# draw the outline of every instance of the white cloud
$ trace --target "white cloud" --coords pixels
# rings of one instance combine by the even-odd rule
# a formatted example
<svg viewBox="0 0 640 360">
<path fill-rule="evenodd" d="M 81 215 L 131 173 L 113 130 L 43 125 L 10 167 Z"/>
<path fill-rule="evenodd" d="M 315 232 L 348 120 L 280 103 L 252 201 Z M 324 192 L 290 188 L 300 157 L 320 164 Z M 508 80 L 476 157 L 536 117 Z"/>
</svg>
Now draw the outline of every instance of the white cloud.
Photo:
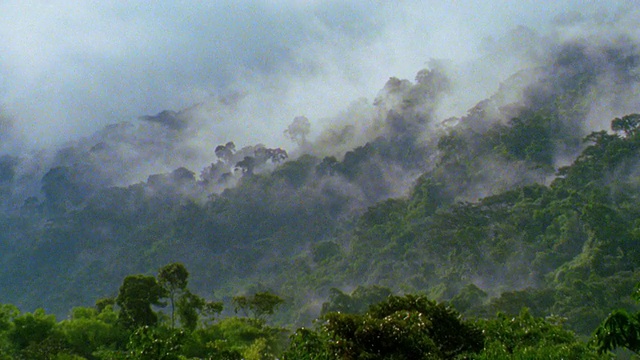
<svg viewBox="0 0 640 360">
<path fill-rule="evenodd" d="M 409 79 L 432 58 L 445 58 L 464 63 L 477 58 L 480 42 L 489 35 L 498 36 L 518 24 L 538 28 L 550 22 L 553 17 L 572 9 L 591 14 L 603 8 L 614 9 L 631 3 L 618 1 L 594 2 L 573 1 L 552 3 L 532 1 L 394 1 L 227 1 L 205 2 L 165 1 L 152 3 L 137 1 L 104 2 L 96 1 L 46 1 L 24 0 L 0 2 L 0 104 L 15 121 L 15 129 L 32 145 L 50 144 L 89 134 L 107 124 L 156 113 L 164 109 L 180 109 L 230 91 L 248 92 L 251 101 L 246 110 L 254 112 L 251 121 L 253 132 L 279 140 L 283 129 L 296 115 L 305 115 L 312 120 L 332 115 L 360 97 L 372 98 L 391 75 Z"/>
</svg>

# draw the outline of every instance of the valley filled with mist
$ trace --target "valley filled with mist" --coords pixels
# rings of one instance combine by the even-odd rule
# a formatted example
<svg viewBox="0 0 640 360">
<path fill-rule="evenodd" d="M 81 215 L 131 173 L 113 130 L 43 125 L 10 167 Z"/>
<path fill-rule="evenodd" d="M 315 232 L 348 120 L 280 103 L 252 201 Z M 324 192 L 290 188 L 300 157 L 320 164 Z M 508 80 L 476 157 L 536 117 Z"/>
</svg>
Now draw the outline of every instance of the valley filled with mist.
<svg viewBox="0 0 640 360">
<path fill-rule="evenodd" d="M 460 59 L 429 56 L 408 75 L 393 74 L 394 65 L 354 77 L 373 77 L 364 82 L 348 82 L 354 64 L 340 65 L 340 77 L 331 72 L 331 49 L 313 68 L 293 50 L 266 43 L 289 60 L 284 70 L 266 60 L 256 65 L 241 57 L 238 62 L 248 72 L 222 83 L 234 83 L 223 91 L 184 97 L 197 101 L 167 101 L 167 107 L 95 124 L 68 139 L 40 138 L 40 128 L 31 135 L 15 102 L 5 101 L 0 106 L 0 301 L 28 313 L 40 308 L 65 320 L 75 307 L 91 307 L 100 299 L 120 299 L 124 278 L 134 274 L 154 275 L 167 264 L 183 263 L 189 272 L 189 291 L 206 300 L 225 304 L 224 316 L 231 316 L 240 296 L 275 293 L 282 301 L 269 323 L 288 329 L 313 326 L 314 320 L 333 311 L 364 313 L 369 305 L 394 295 L 417 294 L 452 305 L 464 318 L 491 318 L 499 312 L 517 317 L 525 307 L 533 317 L 552 317 L 578 336 L 589 337 L 613 309 L 639 310 L 631 295 L 640 280 L 640 38 L 634 26 L 637 10 L 605 17 L 569 12 L 556 16 L 544 30 L 518 25 L 482 40 L 479 56 Z M 340 46 L 361 41 L 358 29 L 341 28 L 354 37 Z M 379 66 L 363 62 L 362 73 Z M 373 14 L 366 26 L 380 24 Z M 306 94 L 307 85 L 318 91 Z M 317 54 L 317 47 L 303 54 Z"/>
</svg>

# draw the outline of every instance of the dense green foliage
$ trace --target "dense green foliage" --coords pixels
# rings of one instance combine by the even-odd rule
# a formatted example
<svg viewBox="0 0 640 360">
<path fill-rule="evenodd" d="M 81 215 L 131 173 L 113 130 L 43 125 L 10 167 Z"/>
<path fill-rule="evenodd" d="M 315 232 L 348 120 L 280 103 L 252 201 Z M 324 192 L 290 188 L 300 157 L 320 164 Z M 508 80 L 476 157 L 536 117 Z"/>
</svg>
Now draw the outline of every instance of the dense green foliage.
<svg viewBox="0 0 640 360">
<path fill-rule="evenodd" d="M 36 359 L 46 352 L 98 358 L 189 357 L 257 358 L 284 352 L 284 329 L 311 325 L 318 316 L 323 317 L 315 328 L 295 332 L 287 357 L 320 358 L 364 356 L 461 356 L 535 358 L 581 356 L 589 351 L 572 334 L 588 337 L 615 308 L 606 327 L 631 332 L 639 306 L 629 295 L 640 279 L 640 114 L 630 114 L 611 120 L 611 131 L 588 132 L 587 120 L 593 121 L 592 102 L 608 95 L 599 80 L 615 75 L 616 85 L 635 90 L 638 58 L 634 45 L 621 41 L 611 46 L 577 42 L 557 47 L 550 64 L 515 74 L 491 97 L 478 103 L 463 117 L 436 122 L 436 110 L 452 85 L 438 63 L 418 73 L 414 82 L 391 78 L 372 104 L 361 104 L 343 114 L 346 125 L 323 132 L 315 143 L 308 138 L 307 122 L 301 117 L 286 131 L 299 144 L 298 155 L 290 157 L 285 150 L 258 145 L 237 149 L 232 141 L 214 148 L 212 162 L 199 175 L 184 167 L 134 183 L 118 176 L 116 169 L 128 170 L 131 153 L 170 153 L 189 140 L 187 131 L 157 124 L 135 127 L 121 123 L 55 152 L 50 166 L 32 171 L 20 157 L 0 156 L 0 199 L 5 211 L 0 212 L 0 302 L 9 303 L 0 313 L 1 344 L 10 355 Z M 426 316 L 442 309 L 441 320 L 469 335 L 470 344 L 448 345 Z M 388 313 L 369 305 L 386 301 L 391 294 L 414 294 L 419 306 L 403 305 Z M 37 196 L 21 198 L 28 190 L 11 192 L 22 181 L 36 187 Z M 630 339 L 610 343 L 603 350 L 620 345 L 635 348 Z M 475 339 L 473 328 L 486 330 L 482 340 Z M 377 335 L 389 342 L 380 345 L 369 340 Z M 521 333 L 514 326 L 530 327 L 531 333 Z M 142 136 L 142 130 L 152 131 L 153 138 Z M 482 318 L 489 322 L 471 323 L 471 318 Z M 351 345 L 336 349 L 334 341 Z M 87 307 L 101 297 L 95 308 Z"/>
<path fill-rule="evenodd" d="M 594 132 L 585 138 L 586 146 L 572 165 L 560 169 L 550 187 L 532 182 L 473 201 L 459 201 L 451 183 L 466 185 L 448 177 L 460 174 L 446 169 L 450 162 L 473 163 L 477 150 L 466 155 L 441 151 L 442 165 L 419 176 L 409 197 L 388 199 L 346 216 L 345 210 L 354 200 L 327 185 L 341 175 L 320 175 L 325 162 L 308 155 L 292 161 L 270 174 L 256 174 L 242 179 L 238 186 L 198 203 L 163 187 L 149 194 L 149 183 L 101 190 L 80 209 L 55 213 L 42 227 L 26 219 L 37 219 L 52 210 L 24 208 L 18 216 L 5 218 L 12 230 L 22 223 L 24 232 L 35 236 L 30 245 L 8 242 L 9 248 L 21 249 L 5 256 L 7 267 L 5 279 L 21 275 L 34 286 L 18 288 L 14 282 L 2 282 L 4 294 L 15 294 L 27 304 L 37 303 L 36 291 L 48 291 L 47 301 L 40 304 L 63 314 L 62 304 L 91 301 L 90 296 L 110 295 L 130 315 L 124 326 L 153 325 L 157 320 L 149 309 L 168 293 L 172 319 L 193 324 L 192 318 L 207 307 L 186 289 L 188 272 L 165 268 L 157 281 L 145 275 L 129 276 L 118 290 L 112 279 L 130 272 L 145 271 L 178 260 L 196 269 L 196 276 L 188 280 L 191 287 L 202 293 L 214 290 L 227 299 L 257 282 L 253 294 L 269 287 L 287 295 L 289 303 L 277 317 L 282 323 L 307 323 L 320 314 L 318 306 L 308 302 L 309 297 L 337 298 L 345 284 L 376 284 L 396 291 L 423 292 L 438 300 L 450 300 L 466 315 L 484 315 L 502 311 L 515 315 L 525 305 L 537 316 L 556 314 L 568 318 L 567 326 L 586 335 L 614 308 L 635 309 L 628 292 L 640 280 L 638 240 L 640 221 L 640 188 L 637 178 L 637 150 L 640 142 L 631 117 L 613 120 L 619 133 Z M 71 282 L 61 287 L 44 274 L 54 271 Z M 145 299 L 134 294 L 141 284 L 154 291 Z M 337 173 L 348 170 L 341 161 L 332 165 Z M 473 178 L 475 169 L 466 169 L 467 177 Z M 372 144 L 367 152 L 379 150 Z M 493 148 L 479 142 L 479 148 Z M 131 244 L 141 251 L 131 252 Z"/>
<path fill-rule="evenodd" d="M 272 358 L 283 351 L 287 338 L 285 329 L 267 325 L 267 314 L 262 314 L 260 319 L 228 317 L 214 321 L 212 315 L 221 313 L 223 306 L 221 302 L 206 301 L 191 293 L 186 287 L 188 273 L 183 265 L 174 263 L 161 268 L 157 277 L 144 275 L 130 275 L 125 277 L 114 308 L 111 301 L 100 300 L 95 307 L 75 307 L 68 318 L 57 323 L 54 315 L 47 315 L 41 308 L 31 313 L 22 313 L 12 305 L 2 305 L 0 309 L 0 358 L 5 359 L 178 359 L 263 359 Z M 173 295 L 163 287 L 168 274 L 180 274 L 182 294 L 177 302 L 179 325 L 162 308 Z M 263 291 L 257 298 L 283 301 L 277 295 Z"/>
<path fill-rule="evenodd" d="M 286 359 L 304 358 L 306 355 L 312 358 L 361 359 L 443 359 L 452 358 L 462 354 L 480 352 L 483 346 L 482 332 L 477 328 L 462 321 L 456 312 L 442 304 L 438 304 L 423 297 L 407 295 L 403 297 L 392 296 L 383 302 L 373 305 L 364 315 L 337 313 L 329 313 L 324 316 L 324 322 L 320 329 L 314 333 L 302 329 L 294 336 L 289 352 L 284 355 Z"/>
<path fill-rule="evenodd" d="M 558 323 L 559 319 L 551 317 L 546 319 L 533 317 L 525 308 L 518 316 L 507 316 L 501 313 L 494 318 L 477 322 L 476 326 L 484 329 L 485 345 L 483 352 L 471 358 L 478 359 L 607 359 L 609 355 L 598 355 L 585 343 L 578 341 L 575 334 L 565 329 Z"/>
<path fill-rule="evenodd" d="M 615 350 L 619 348 L 625 348 L 637 354 L 640 354 L 640 311 L 632 314 L 623 309 L 616 309 L 609 315 L 595 331 L 593 337 L 593 341 L 599 353 L 607 352 Z M 640 302 L 640 282 L 636 287 L 633 296 L 635 300 Z"/>
<path fill-rule="evenodd" d="M 317 320 L 315 329 L 299 328 L 288 338 L 289 330 L 268 325 L 268 319 L 284 300 L 270 291 L 235 297 L 232 302 L 235 306 L 253 313 L 253 317 L 223 317 L 215 321 L 200 318 L 198 312 L 186 322 L 183 317 L 179 326 L 159 307 L 150 305 L 164 305 L 157 301 L 173 297 L 169 292 L 159 293 L 155 286 L 164 282 L 152 276 L 130 275 L 124 278 L 121 297 L 138 297 L 144 300 L 142 321 L 132 322 L 131 302 L 116 301 L 117 308 L 100 300 L 95 307 L 75 307 L 68 319 L 56 323 L 55 317 L 39 309 L 31 313 L 22 313 L 12 305 L 1 305 L 0 310 L 0 359 L 58 359 L 93 360 L 138 359 L 142 360 L 235 359 L 259 360 L 280 358 L 287 359 L 484 359 L 587 358 L 596 359 L 609 357 L 598 353 L 603 347 L 590 348 L 570 331 L 563 328 L 556 318 L 546 319 L 533 317 L 526 308 L 518 316 L 510 317 L 500 313 L 496 316 L 472 321 L 463 318 L 456 310 L 445 303 L 439 303 L 421 295 L 396 296 L 381 287 L 359 288 L 351 294 L 335 292 L 332 304 L 327 303 L 324 310 L 351 304 L 351 310 L 327 312 Z M 170 264 L 160 269 L 158 278 L 162 279 L 170 269 L 187 271 L 182 264 Z M 364 312 L 359 304 L 370 301 L 371 305 Z M 155 323 L 144 323 L 152 317 Z M 384 294 L 383 300 L 375 300 Z M 185 284 L 184 293 L 189 294 Z"/>
</svg>

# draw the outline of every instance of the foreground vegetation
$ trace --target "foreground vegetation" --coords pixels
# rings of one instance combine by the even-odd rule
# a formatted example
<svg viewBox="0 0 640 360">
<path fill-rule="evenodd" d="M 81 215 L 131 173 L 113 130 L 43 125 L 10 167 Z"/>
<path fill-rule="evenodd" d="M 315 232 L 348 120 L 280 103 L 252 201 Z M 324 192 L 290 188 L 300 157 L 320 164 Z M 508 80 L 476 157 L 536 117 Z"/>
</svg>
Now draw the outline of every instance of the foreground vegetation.
<svg viewBox="0 0 640 360">
<path fill-rule="evenodd" d="M 640 340 L 638 314 L 630 315 L 619 310 L 611 315 L 596 331 L 589 345 L 561 325 L 564 320 L 556 317 L 535 318 L 526 307 L 515 317 L 501 313 L 486 319 L 465 319 L 449 304 L 429 300 L 426 296 L 410 295 L 386 295 L 390 290 L 377 287 L 347 295 L 338 293 L 324 308 L 324 314 L 312 329 L 300 328 L 293 333 L 288 329 L 269 325 L 269 319 L 283 302 L 279 296 L 266 292 L 234 297 L 232 301 L 236 313 L 242 312 L 245 317 L 231 316 L 217 318 L 224 308 L 222 302 L 206 301 L 188 290 L 188 272 L 182 264 L 173 263 L 160 269 L 157 276 L 131 275 L 125 278 L 115 299 L 99 299 L 94 307 L 78 307 L 73 309 L 68 319 L 56 322 L 55 316 L 46 314 L 42 309 L 29 313 L 20 313 L 16 307 L 8 304 L 0 306 L 0 359 L 146 359 L 150 360 L 175 359 L 347 359 L 550 359 L 604 359 L 612 357 L 610 351 L 622 346 L 637 353 Z M 376 296 L 383 297 L 381 301 L 368 305 Z"/>
</svg>

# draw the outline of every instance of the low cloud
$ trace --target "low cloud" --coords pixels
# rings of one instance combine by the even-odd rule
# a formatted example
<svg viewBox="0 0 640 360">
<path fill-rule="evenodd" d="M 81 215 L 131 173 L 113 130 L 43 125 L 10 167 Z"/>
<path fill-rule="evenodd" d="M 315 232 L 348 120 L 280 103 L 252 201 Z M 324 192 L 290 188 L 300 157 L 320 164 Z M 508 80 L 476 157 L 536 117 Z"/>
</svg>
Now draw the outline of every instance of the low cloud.
<svg viewBox="0 0 640 360">
<path fill-rule="evenodd" d="M 140 116 L 157 114 L 166 109 L 180 110 L 224 94 L 243 92 L 254 100 L 249 107 L 254 117 L 232 125 L 252 143 L 251 134 L 241 133 L 247 126 L 277 142 L 283 140 L 281 132 L 294 116 L 305 115 L 313 122 L 332 115 L 358 98 L 373 98 L 389 77 L 410 78 L 432 58 L 447 58 L 459 64 L 476 59 L 480 54 L 482 39 L 495 36 L 518 25 L 533 26 L 549 23 L 551 19 L 575 8 L 588 14 L 603 8 L 618 10 L 626 3 L 611 1 L 606 4 L 588 5 L 576 1 L 550 5 L 531 1 L 482 4 L 466 1 L 432 5 L 417 1 L 344 3 L 340 2 L 301 2 L 300 1 L 260 2 L 221 1 L 208 4 L 164 2 L 158 4 L 51 1 L 45 3 L 38 1 L 5 2 L 0 7 L 0 35 L 4 40 L 0 47 L 3 57 L 0 61 L 0 103 L 16 120 L 16 131 L 23 143 L 36 147 L 58 144 L 82 136 L 86 136 L 108 124 L 136 119 Z M 487 95 L 506 74 L 490 79 L 479 79 L 490 83 L 483 89 L 473 89 L 480 95 Z M 571 16 L 565 16 L 565 22 L 575 21 Z M 460 108 L 472 102 L 468 99 Z"/>
</svg>

